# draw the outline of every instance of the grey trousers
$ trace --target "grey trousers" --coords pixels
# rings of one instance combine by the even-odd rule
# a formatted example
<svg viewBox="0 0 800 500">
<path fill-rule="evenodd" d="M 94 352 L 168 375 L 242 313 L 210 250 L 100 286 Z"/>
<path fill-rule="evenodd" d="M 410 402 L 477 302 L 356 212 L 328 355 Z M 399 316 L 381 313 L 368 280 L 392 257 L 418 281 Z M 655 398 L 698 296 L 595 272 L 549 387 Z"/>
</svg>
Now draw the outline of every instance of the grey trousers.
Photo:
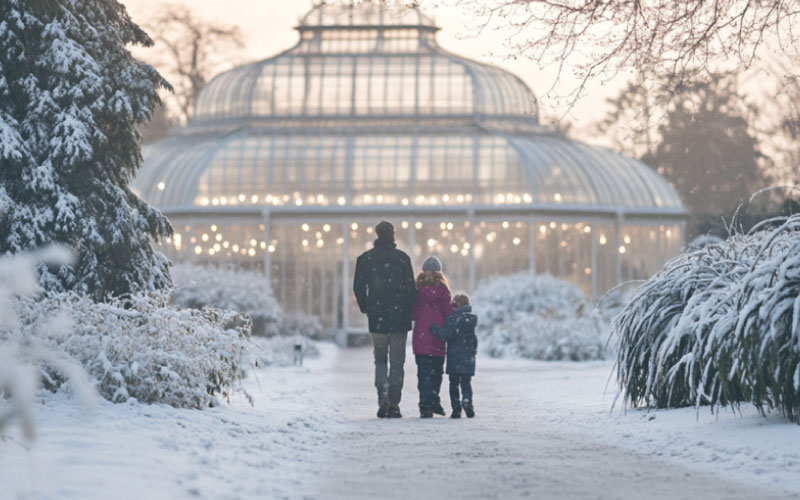
<svg viewBox="0 0 800 500">
<path fill-rule="evenodd" d="M 396 405 L 400 403 L 404 376 L 404 367 L 408 332 L 381 334 L 371 333 L 373 347 L 375 367 L 375 385 L 379 399 L 384 396 L 388 396 L 390 403 Z"/>
</svg>

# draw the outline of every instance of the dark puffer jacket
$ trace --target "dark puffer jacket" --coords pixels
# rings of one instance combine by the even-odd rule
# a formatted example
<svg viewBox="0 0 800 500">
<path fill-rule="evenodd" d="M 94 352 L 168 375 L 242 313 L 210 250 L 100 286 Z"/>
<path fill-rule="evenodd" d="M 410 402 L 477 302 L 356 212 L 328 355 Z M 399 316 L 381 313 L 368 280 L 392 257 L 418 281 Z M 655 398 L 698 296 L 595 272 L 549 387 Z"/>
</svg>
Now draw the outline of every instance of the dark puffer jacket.
<svg viewBox="0 0 800 500">
<path fill-rule="evenodd" d="M 395 242 L 377 239 L 374 244 L 374 248 L 367 251 L 357 258 L 353 289 L 361 312 L 368 315 L 369 331 L 373 333 L 397 333 L 408 332 L 411 328 L 411 311 L 416 295 L 412 266 L 408 254 L 396 249 Z"/>
<path fill-rule="evenodd" d="M 477 352 L 478 341 L 475 332 L 478 320 L 477 316 L 471 312 L 471 306 L 467 305 L 457 309 L 445 319 L 445 323 L 443 327 L 435 324 L 431 326 L 432 333 L 447 342 L 446 374 L 475 375 L 475 360 Z"/>
</svg>

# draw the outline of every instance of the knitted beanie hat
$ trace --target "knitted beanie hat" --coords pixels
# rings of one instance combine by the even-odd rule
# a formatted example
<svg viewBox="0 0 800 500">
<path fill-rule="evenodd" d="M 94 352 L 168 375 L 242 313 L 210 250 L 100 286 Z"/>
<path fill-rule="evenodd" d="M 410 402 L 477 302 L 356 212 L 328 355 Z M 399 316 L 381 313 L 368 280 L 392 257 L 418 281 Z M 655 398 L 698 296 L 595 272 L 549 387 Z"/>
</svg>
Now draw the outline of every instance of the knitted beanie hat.
<svg viewBox="0 0 800 500">
<path fill-rule="evenodd" d="M 436 271 L 441 272 L 442 268 L 441 263 L 435 256 L 431 256 L 424 261 L 422 267 L 422 271 Z"/>
</svg>

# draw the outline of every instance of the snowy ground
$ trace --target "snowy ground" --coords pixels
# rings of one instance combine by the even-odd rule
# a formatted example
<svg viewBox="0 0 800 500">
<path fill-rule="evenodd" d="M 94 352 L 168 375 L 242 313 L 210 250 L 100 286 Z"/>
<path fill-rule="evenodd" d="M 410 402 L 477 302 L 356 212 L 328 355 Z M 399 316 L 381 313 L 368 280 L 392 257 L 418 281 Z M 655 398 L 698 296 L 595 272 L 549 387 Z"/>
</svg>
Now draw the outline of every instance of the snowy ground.
<svg viewBox="0 0 800 500">
<path fill-rule="evenodd" d="M 327 345 L 320 360 L 308 360 L 305 368 L 270 368 L 254 373 L 246 383 L 256 406 L 237 396 L 228 407 L 203 411 L 177 410 L 169 407 L 104 403 L 88 416 L 65 396 L 50 396 L 37 410 L 39 440 L 27 447 L 15 433 L 0 443 L 0 498 L 116 499 L 137 498 L 322 498 L 521 498 L 800 498 L 800 452 L 796 445 L 800 428 L 776 418 L 763 419 L 747 408 L 742 416 L 725 413 L 718 418 L 702 411 L 699 417 L 694 410 L 608 412 L 613 396 L 603 394 L 610 367 L 608 363 L 549 363 L 479 359 L 479 374 L 474 383 L 477 418 L 418 420 L 415 408 L 416 391 L 413 358 L 407 359 L 404 420 L 380 420 L 374 417 L 375 404 L 371 382 L 371 352 L 365 349 L 340 351 Z"/>
</svg>

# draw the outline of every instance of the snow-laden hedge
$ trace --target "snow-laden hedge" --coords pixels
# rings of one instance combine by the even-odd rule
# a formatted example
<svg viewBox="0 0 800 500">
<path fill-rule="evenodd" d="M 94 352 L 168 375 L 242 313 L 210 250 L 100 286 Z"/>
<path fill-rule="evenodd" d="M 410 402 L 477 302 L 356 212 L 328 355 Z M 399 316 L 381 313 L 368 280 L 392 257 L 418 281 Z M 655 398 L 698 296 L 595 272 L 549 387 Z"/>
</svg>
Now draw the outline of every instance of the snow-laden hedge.
<svg viewBox="0 0 800 500">
<path fill-rule="evenodd" d="M 171 274 L 175 288 L 172 295 L 174 304 L 192 308 L 214 307 L 219 309 L 235 311 L 249 315 L 253 323 L 253 334 L 271 336 L 280 334 L 284 318 L 283 310 L 274 297 L 270 285 L 262 273 L 238 269 L 224 266 L 220 267 L 187 263 L 180 263 L 172 265 Z"/>
<path fill-rule="evenodd" d="M 246 337 L 250 331 L 249 319 L 235 312 L 210 309 L 180 309 L 171 305 L 167 294 L 143 294 L 96 304 L 88 297 L 72 293 L 60 293 L 36 299 L 24 298 L 16 301 L 16 313 L 20 320 L 17 328 L 0 331 L 0 341 L 29 348 L 22 351 L 30 363 L 38 365 L 43 385 L 50 390 L 58 390 L 69 377 L 64 367 L 83 366 L 99 394 L 113 402 L 123 402 L 133 398 L 142 403 L 163 403 L 178 407 L 202 408 L 214 404 L 217 393 L 224 395 L 244 376 L 242 364 Z M 56 318 L 60 328 L 42 328 L 42 318 Z"/>
<path fill-rule="evenodd" d="M 277 302 L 267 281 L 261 272 L 224 266 L 212 266 L 187 263 L 180 263 L 173 266 L 171 273 L 176 288 L 173 292 L 173 301 L 181 306 L 194 308 L 211 307 L 237 311 L 249 316 L 253 323 L 253 334 L 266 337 L 299 335 L 315 340 L 332 340 L 335 335 L 322 327 L 317 317 L 299 313 L 285 313 Z"/>
<path fill-rule="evenodd" d="M 497 277 L 482 285 L 472 296 L 473 309 L 479 317 L 478 334 L 482 350 L 494 357 L 520 357 L 543 360 L 594 360 L 603 358 L 609 329 L 607 321 L 588 304 L 585 296 L 579 288 L 567 282 L 548 275 L 532 275 L 528 272 L 514 275 Z"/>
<path fill-rule="evenodd" d="M 72 378 L 73 387 L 78 394 L 90 400 L 92 391 L 84 372 L 78 365 L 67 360 L 59 360 L 57 353 L 35 343 L 25 342 L 17 333 L 22 325 L 15 306 L 20 297 L 30 297 L 39 291 L 36 267 L 44 263 L 58 265 L 70 263 L 72 257 L 69 251 L 59 248 L 49 248 L 37 252 L 0 257 L 0 437 L 11 424 L 18 423 L 24 436 L 30 439 L 34 437 L 34 425 L 31 412 L 38 381 L 37 368 L 43 359 L 54 359 L 64 375 Z M 57 334 L 63 332 L 55 318 L 38 318 L 37 329 Z"/>
<path fill-rule="evenodd" d="M 613 323 L 620 340 L 618 355 L 618 381 L 624 392 L 625 403 L 634 406 L 674 407 L 706 404 L 724 405 L 750 401 L 763 413 L 765 409 L 778 408 L 787 416 L 796 418 L 800 412 L 800 214 L 784 219 L 766 221 L 745 235 L 735 234 L 725 241 L 679 256 L 668 262 L 660 272 L 637 290 L 631 301 Z"/>
</svg>

